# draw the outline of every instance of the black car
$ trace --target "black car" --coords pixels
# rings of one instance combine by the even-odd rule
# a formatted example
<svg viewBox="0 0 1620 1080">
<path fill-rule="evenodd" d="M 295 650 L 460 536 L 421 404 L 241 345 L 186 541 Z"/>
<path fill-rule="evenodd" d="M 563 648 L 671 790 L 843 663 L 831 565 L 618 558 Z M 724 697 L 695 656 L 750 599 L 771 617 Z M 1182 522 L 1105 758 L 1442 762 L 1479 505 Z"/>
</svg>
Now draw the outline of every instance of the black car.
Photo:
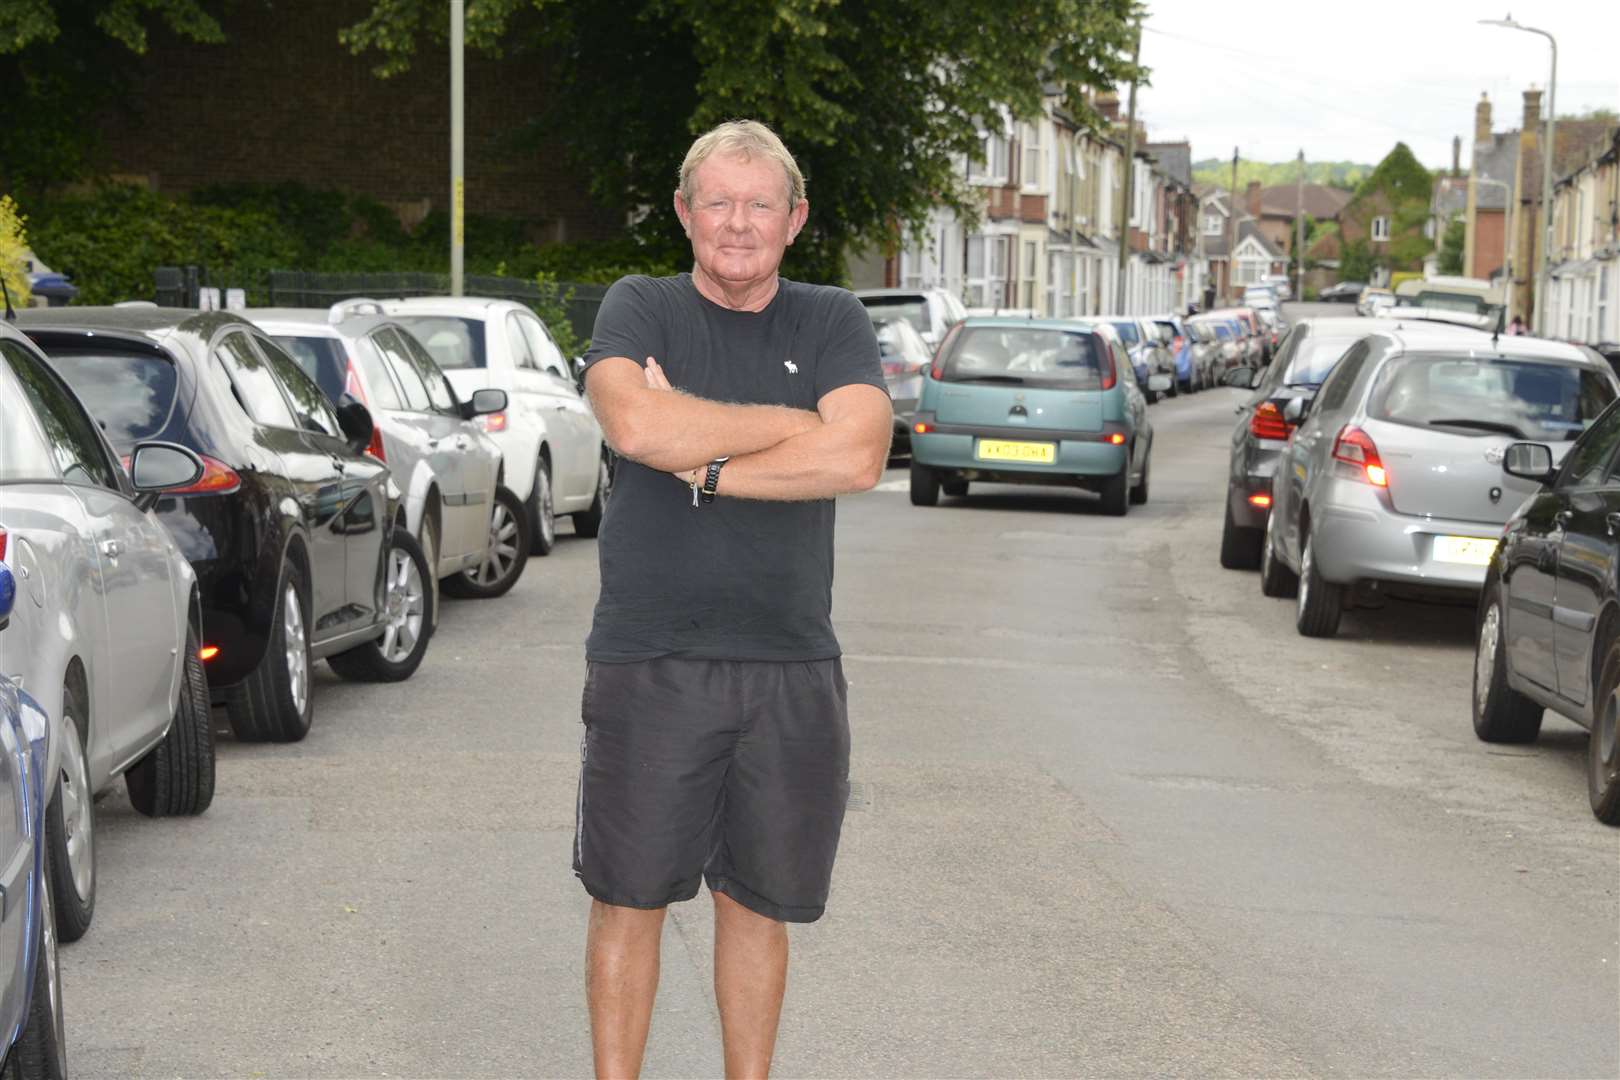
<svg viewBox="0 0 1620 1080">
<path fill-rule="evenodd" d="M 336 409 L 286 352 L 254 326 L 235 314 L 145 307 L 45 309 L 23 313 L 17 325 L 40 346 L 122 455 L 139 440 L 157 439 L 181 444 L 201 454 L 206 471 L 196 484 L 160 499 L 156 511 L 198 573 L 208 680 L 240 739 L 293 741 L 306 735 L 312 715 L 310 665 L 323 657 L 345 678 L 392 681 L 409 677 L 421 662 L 432 629 L 428 571 L 417 541 L 400 524 L 403 513 L 386 465 L 364 452 L 374 426 L 364 406 L 350 399 Z"/>
<path fill-rule="evenodd" d="M 1289 399 L 1313 396 L 1344 351 L 1371 330 L 1365 319 L 1335 318 L 1306 319 L 1295 324 L 1279 344 L 1275 361 L 1261 371 L 1248 367 L 1233 368 L 1223 379 L 1228 386 L 1251 389 L 1254 393 L 1236 408 L 1238 418 L 1231 436 L 1228 484 L 1220 554 L 1221 565 L 1228 569 L 1258 569 L 1271 502 L 1272 479 L 1282 450 L 1294 427 L 1284 418 L 1283 410 Z"/>
<path fill-rule="evenodd" d="M 1321 302 L 1337 302 L 1354 304 L 1358 301 L 1362 292 L 1368 286 L 1362 282 L 1346 281 L 1325 287 L 1318 293 L 1317 300 Z"/>
<path fill-rule="evenodd" d="M 1589 730 L 1587 773 L 1591 810 L 1605 824 L 1620 825 L 1620 623 L 1617 575 L 1620 571 L 1620 407 L 1610 406 L 1577 440 L 1557 468 L 1552 447 L 1541 443 L 1511 443 L 1502 454 L 1506 474 L 1544 484 L 1508 521 L 1489 565 L 1478 611 L 1472 721 L 1478 738 L 1492 743 L 1530 743 L 1538 737 L 1545 708 L 1551 708 Z"/>
</svg>

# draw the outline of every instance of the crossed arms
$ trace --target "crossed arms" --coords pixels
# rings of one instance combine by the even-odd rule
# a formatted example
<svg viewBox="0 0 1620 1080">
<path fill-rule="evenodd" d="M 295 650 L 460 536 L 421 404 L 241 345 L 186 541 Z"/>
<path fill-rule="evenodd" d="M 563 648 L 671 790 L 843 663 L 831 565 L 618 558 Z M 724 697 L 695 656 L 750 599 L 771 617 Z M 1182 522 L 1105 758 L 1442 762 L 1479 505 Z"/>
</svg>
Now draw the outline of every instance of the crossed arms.
<svg viewBox="0 0 1620 1080">
<path fill-rule="evenodd" d="M 869 489 L 877 483 L 885 466 L 892 429 L 892 410 L 887 394 L 871 385 L 846 385 L 824 394 L 814 412 L 778 406 L 736 405 L 711 401 L 671 389 L 651 357 L 646 368 L 625 357 L 609 357 L 593 365 L 587 374 L 586 391 L 609 444 L 617 453 L 654 469 L 683 477 L 721 457 L 731 457 L 721 474 L 717 491 L 730 497 L 782 501 L 821 499 Z"/>
</svg>

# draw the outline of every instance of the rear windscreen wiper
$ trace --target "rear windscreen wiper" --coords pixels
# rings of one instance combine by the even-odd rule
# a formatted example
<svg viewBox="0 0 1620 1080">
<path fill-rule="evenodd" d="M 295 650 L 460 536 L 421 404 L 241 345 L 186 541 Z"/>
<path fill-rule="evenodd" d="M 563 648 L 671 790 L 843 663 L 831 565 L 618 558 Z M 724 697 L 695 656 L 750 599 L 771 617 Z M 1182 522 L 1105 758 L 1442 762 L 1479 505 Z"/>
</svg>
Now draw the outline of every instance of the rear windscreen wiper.
<svg viewBox="0 0 1620 1080">
<path fill-rule="evenodd" d="M 984 375 L 973 375 L 954 378 L 950 381 L 965 382 L 984 382 L 1022 384 L 1026 381 L 1022 376 L 999 374 L 986 374 Z"/>
<path fill-rule="evenodd" d="M 1427 422 L 1430 426 L 1439 426 L 1462 427 L 1506 434 L 1522 439 L 1526 437 L 1521 430 L 1510 424 L 1492 421 L 1467 418 L 1455 418 L 1453 419 L 1432 419 Z"/>
</svg>

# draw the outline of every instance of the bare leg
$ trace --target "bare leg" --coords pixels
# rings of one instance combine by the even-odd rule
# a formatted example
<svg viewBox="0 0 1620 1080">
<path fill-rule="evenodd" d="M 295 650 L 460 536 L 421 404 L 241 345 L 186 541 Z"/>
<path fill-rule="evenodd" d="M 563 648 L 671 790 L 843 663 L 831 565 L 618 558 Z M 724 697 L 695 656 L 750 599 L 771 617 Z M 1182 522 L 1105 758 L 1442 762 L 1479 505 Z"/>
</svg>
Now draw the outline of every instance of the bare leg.
<svg viewBox="0 0 1620 1080">
<path fill-rule="evenodd" d="M 756 1080 L 769 1075 L 785 988 L 789 949 L 787 930 L 781 922 L 756 914 L 722 893 L 714 892 L 715 914 L 714 968 L 716 998 L 721 1016 L 726 1076 L 732 1080 Z"/>
<path fill-rule="evenodd" d="M 595 1070 L 598 1080 L 628 1080 L 639 1077 L 659 978 L 661 933 L 665 909 L 646 910 L 610 905 L 593 899 L 587 935 L 587 1000 L 590 1013 Z"/>
</svg>

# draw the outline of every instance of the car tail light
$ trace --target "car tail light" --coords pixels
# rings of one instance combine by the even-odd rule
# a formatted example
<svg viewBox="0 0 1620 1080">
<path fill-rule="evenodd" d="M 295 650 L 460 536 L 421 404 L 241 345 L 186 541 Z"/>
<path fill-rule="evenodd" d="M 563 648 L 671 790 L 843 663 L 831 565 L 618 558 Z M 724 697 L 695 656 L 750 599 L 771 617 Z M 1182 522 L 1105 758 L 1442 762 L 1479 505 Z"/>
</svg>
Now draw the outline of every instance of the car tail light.
<svg viewBox="0 0 1620 1080">
<path fill-rule="evenodd" d="M 380 426 L 374 425 L 371 436 L 364 452 L 373 457 L 378 461 L 386 463 L 386 458 L 382 434 Z"/>
<path fill-rule="evenodd" d="M 1101 355 L 1101 389 L 1106 391 L 1114 388 L 1117 384 L 1118 374 L 1113 351 L 1105 341 L 1099 340 L 1097 345 Z"/>
<path fill-rule="evenodd" d="M 8 533 L 4 528 L 0 528 L 0 562 L 5 561 L 8 545 Z"/>
<path fill-rule="evenodd" d="M 1113 432 L 1108 434 L 1107 441 L 1112 445 L 1122 445 L 1126 442 L 1126 437 L 1123 433 L 1117 432 Z"/>
<path fill-rule="evenodd" d="M 1356 468 L 1365 481 L 1377 487 L 1388 487 L 1388 476 L 1375 444 L 1365 432 L 1352 425 L 1346 425 L 1339 433 L 1334 443 L 1333 458 Z"/>
<path fill-rule="evenodd" d="M 475 418 L 486 433 L 494 434 L 507 430 L 508 424 L 508 418 L 505 410 L 481 415 Z"/>
<path fill-rule="evenodd" d="M 203 475 L 197 482 L 188 487 L 165 491 L 164 495 L 193 495 L 228 494 L 240 489 L 241 479 L 237 472 L 220 461 L 205 455 L 199 455 L 204 466 Z"/>
<path fill-rule="evenodd" d="M 199 650 L 198 654 L 200 659 L 205 662 L 212 660 L 220 653 L 219 647 L 214 645 L 204 645 Z"/>
<path fill-rule="evenodd" d="M 933 412 L 915 414 L 911 430 L 916 434 L 927 434 L 936 430 Z"/>
<path fill-rule="evenodd" d="M 352 358 L 348 358 L 345 380 L 344 393 L 350 395 L 363 404 L 369 405 Z"/>
<path fill-rule="evenodd" d="M 1283 417 L 1281 411 L 1274 401 L 1267 401 L 1260 404 L 1251 415 L 1250 432 L 1253 437 L 1262 439 L 1285 440 L 1291 435 L 1293 428 Z"/>
<path fill-rule="evenodd" d="M 1258 508 L 1269 508 L 1272 504 L 1272 497 L 1268 494 L 1260 493 L 1249 496 L 1248 501 L 1250 504 Z"/>
</svg>

